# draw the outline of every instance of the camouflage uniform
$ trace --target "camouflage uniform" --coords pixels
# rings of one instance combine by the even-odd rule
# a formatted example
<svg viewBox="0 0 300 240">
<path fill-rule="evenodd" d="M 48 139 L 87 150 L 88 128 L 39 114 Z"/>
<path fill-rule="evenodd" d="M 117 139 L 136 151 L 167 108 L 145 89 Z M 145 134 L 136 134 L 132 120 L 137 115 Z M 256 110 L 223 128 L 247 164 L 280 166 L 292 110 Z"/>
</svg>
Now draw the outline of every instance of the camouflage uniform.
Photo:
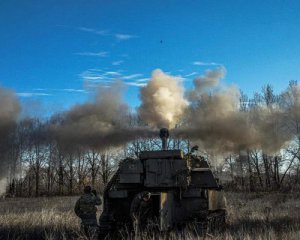
<svg viewBox="0 0 300 240">
<path fill-rule="evenodd" d="M 152 198 L 151 200 L 150 196 L 148 201 L 144 201 L 143 198 L 144 192 L 136 195 L 133 200 L 131 204 L 130 213 L 133 223 L 134 230 L 136 234 L 140 233 L 146 227 L 149 222 L 149 220 L 151 220 L 153 213 L 152 208 L 153 210 Z"/>
<path fill-rule="evenodd" d="M 92 193 L 86 193 L 78 199 L 75 205 L 75 209 L 74 209 L 77 216 L 81 218 L 81 228 L 85 233 L 89 237 L 96 234 L 98 226 L 97 222 L 96 213 L 97 210 L 96 205 L 101 205 L 101 200 L 96 194 Z"/>
</svg>

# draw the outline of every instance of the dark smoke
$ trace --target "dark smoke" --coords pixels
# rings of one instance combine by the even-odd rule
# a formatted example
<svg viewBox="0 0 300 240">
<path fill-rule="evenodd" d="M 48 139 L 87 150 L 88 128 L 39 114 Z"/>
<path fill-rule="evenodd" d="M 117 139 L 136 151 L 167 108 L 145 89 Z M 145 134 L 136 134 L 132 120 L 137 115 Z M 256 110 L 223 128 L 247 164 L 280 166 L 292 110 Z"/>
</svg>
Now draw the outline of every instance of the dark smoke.
<svg viewBox="0 0 300 240">
<path fill-rule="evenodd" d="M 1 138 L 5 137 L 9 132 L 12 127 L 16 125 L 16 121 L 20 112 L 20 106 L 19 101 L 18 101 L 14 92 L 7 89 L 1 88 L 0 89 L 0 134 Z"/>
<path fill-rule="evenodd" d="M 238 152 L 249 149 L 259 148 L 268 153 L 273 153 L 280 150 L 291 137 L 284 128 L 286 112 L 276 103 L 270 104 L 266 107 L 264 104 L 253 107 L 247 111 L 241 111 L 241 94 L 237 87 L 233 86 L 227 87 L 220 84 L 220 80 L 225 77 L 226 71 L 225 67 L 219 67 L 213 70 L 207 70 L 204 75 L 198 77 L 193 81 L 194 85 L 193 89 L 185 93 L 186 99 L 184 96 L 183 88 L 177 78 L 163 73 L 161 70 L 155 70 L 147 86 L 141 89 L 141 105 L 139 108 L 140 117 L 147 123 L 153 126 L 158 127 L 166 126 L 171 128 L 177 125 L 181 127 L 172 130 L 174 136 L 180 138 L 189 139 L 198 144 L 201 148 L 218 155 L 230 152 Z"/>
<path fill-rule="evenodd" d="M 234 86 L 227 87 L 220 84 L 220 80 L 225 77 L 226 70 L 223 66 L 212 70 L 207 70 L 203 76 L 196 77 L 192 91 L 185 92 L 178 77 L 168 75 L 159 70 L 155 70 L 147 86 L 141 90 L 141 105 L 138 110 L 138 118 L 156 129 L 144 127 L 137 127 L 135 123 L 131 124 L 132 114 L 127 104 L 122 101 L 123 86 L 119 82 L 108 88 L 99 88 L 93 100 L 73 107 L 68 111 L 52 118 L 49 135 L 67 148 L 81 146 L 102 150 L 112 147 L 118 147 L 136 139 L 157 137 L 158 127 L 178 127 L 171 130 L 171 135 L 180 138 L 189 139 L 198 144 L 202 149 L 219 154 L 231 152 L 238 152 L 249 149 L 259 148 L 266 152 L 277 152 L 292 138 L 293 134 L 285 128 L 288 121 L 292 121 L 290 127 L 296 121 L 300 119 L 300 94 L 299 87 L 295 86 L 287 90 L 282 96 L 285 103 L 284 107 L 275 103 L 267 106 L 259 104 L 247 111 L 241 111 L 240 101 L 241 97 L 240 91 Z M 0 88 L 0 146 L 2 150 L 0 154 L 4 154 L 9 135 L 15 124 L 19 114 L 20 106 L 13 92 Z M 6 158 L 1 157 L 2 164 Z"/>
<path fill-rule="evenodd" d="M 255 143 L 255 129 L 249 123 L 247 119 L 248 117 L 247 113 L 239 111 L 239 92 L 234 86 L 229 88 L 220 90 L 209 94 L 205 92 L 201 93 L 194 91 L 194 97 L 187 112 L 186 124 L 185 124 L 180 128 L 175 130 L 175 135 L 192 140 L 199 145 L 203 149 L 219 153 L 242 150 Z"/>
<path fill-rule="evenodd" d="M 275 105 L 274 106 L 264 107 L 259 106 L 253 109 L 249 113 L 249 118 L 256 130 L 255 140 L 256 142 L 255 147 L 263 149 L 267 153 L 272 154 L 278 152 L 286 143 L 292 139 L 292 135 L 286 130 L 286 123 L 285 119 L 286 113 L 285 109 L 281 109 L 279 106 Z"/>
<path fill-rule="evenodd" d="M 122 84 L 118 83 L 108 88 L 99 88 L 94 101 L 76 106 L 69 111 L 65 113 L 60 122 L 51 126 L 52 135 L 59 140 L 63 145 L 68 146 L 80 145 L 82 146 L 96 148 L 100 150 L 106 149 L 106 148 L 119 146 L 133 140 L 140 138 L 150 137 L 153 135 L 153 131 L 147 128 L 142 128 L 128 126 L 129 110 L 128 105 L 122 102 Z"/>
<path fill-rule="evenodd" d="M 7 151 L 9 147 L 10 136 L 16 124 L 17 119 L 20 112 L 20 105 L 16 97 L 14 92 L 4 88 L 0 88 L 0 195 L 3 191 L 3 185 L 2 187 L 3 180 L 6 176 L 8 167 L 8 162 L 9 160 L 7 156 Z"/>
<path fill-rule="evenodd" d="M 194 80 L 194 89 L 187 93 L 190 103 L 189 107 L 186 113 L 186 118 L 181 128 L 175 130 L 174 133 L 177 136 L 190 139 L 201 146 L 201 148 L 212 152 L 216 154 L 222 154 L 230 152 L 238 152 L 249 149 L 259 148 L 266 152 L 273 153 L 279 151 L 291 137 L 286 132 L 284 128 L 284 116 L 287 114 L 276 104 L 265 107 L 259 105 L 253 108 L 249 111 L 241 111 L 240 104 L 241 95 L 239 90 L 235 86 L 227 87 L 221 87 L 219 83 L 221 79 L 226 75 L 224 67 L 213 70 L 207 70 L 204 76 L 199 77 Z"/>
</svg>

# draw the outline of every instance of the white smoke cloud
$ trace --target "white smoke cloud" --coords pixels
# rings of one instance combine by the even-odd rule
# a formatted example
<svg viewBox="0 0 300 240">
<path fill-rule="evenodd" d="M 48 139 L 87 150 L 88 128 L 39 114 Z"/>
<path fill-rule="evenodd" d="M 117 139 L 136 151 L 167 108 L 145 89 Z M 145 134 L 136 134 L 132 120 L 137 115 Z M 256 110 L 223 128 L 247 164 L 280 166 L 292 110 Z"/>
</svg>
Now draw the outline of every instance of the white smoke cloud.
<svg viewBox="0 0 300 240">
<path fill-rule="evenodd" d="M 168 75 L 159 69 L 157 69 L 152 72 L 152 77 L 144 88 L 141 89 L 140 96 L 142 102 L 139 108 L 139 114 L 143 121 L 153 126 L 158 127 L 165 127 L 174 128 L 176 123 L 178 123 L 182 117 L 186 108 L 187 108 L 188 104 L 187 100 L 184 97 L 184 89 L 181 83 L 181 78 Z"/>
</svg>

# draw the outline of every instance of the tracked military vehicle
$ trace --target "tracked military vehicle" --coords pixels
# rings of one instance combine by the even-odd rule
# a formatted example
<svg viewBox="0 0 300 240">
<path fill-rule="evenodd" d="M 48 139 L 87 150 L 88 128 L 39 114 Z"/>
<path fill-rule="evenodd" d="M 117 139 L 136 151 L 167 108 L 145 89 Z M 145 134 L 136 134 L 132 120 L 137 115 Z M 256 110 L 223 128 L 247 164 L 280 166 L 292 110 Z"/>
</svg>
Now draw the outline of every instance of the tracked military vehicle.
<svg viewBox="0 0 300 240">
<path fill-rule="evenodd" d="M 223 228 L 225 224 L 226 211 L 225 206 L 226 203 L 223 191 L 204 158 L 190 154 L 184 155 L 181 150 L 167 150 L 167 140 L 169 136 L 168 129 L 160 129 L 160 135 L 162 142 L 162 150 L 158 151 L 145 151 L 140 153 L 139 158 L 135 159 L 128 158 L 121 161 L 118 169 L 107 185 L 104 191 L 104 200 L 103 211 L 99 221 L 100 227 L 100 238 L 108 237 L 113 239 L 114 234 L 120 229 L 126 227 L 131 228 L 130 208 L 132 201 L 136 194 L 145 191 L 151 192 L 153 208 L 153 214 L 156 218 L 159 231 L 167 231 L 180 228 L 181 229 L 191 224 L 198 233 L 202 234 Z"/>
</svg>

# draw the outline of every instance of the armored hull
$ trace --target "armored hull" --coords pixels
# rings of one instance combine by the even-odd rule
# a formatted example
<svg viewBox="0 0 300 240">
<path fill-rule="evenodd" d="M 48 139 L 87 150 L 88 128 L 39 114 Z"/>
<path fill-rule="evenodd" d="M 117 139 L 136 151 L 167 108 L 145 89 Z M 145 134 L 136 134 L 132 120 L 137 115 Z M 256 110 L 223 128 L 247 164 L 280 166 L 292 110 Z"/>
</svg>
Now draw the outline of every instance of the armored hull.
<svg viewBox="0 0 300 240">
<path fill-rule="evenodd" d="M 221 187 L 218 183 L 207 163 L 203 158 L 192 155 L 184 155 L 181 150 L 163 150 L 159 151 L 149 151 L 140 153 L 139 158 L 135 159 L 128 158 L 121 161 L 118 169 L 104 190 L 104 207 L 99 221 L 101 239 L 109 235 L 112 238 L 119 229 L 125 226 L 131 230 L 130 208 L 133 198 L 139 193 L 145 191 L 151 192 L 153 214 L 157 222 L 157 230 L 162 231 L 168 231 L 176 228 L 182 229 L 192 224 L 195 231 L 199 234 L 204 234 L 210 231 L 217 230 L 223 227 L 225 223 L 226 211 L 226 203 L 223 191 Z"/>
</svg>

